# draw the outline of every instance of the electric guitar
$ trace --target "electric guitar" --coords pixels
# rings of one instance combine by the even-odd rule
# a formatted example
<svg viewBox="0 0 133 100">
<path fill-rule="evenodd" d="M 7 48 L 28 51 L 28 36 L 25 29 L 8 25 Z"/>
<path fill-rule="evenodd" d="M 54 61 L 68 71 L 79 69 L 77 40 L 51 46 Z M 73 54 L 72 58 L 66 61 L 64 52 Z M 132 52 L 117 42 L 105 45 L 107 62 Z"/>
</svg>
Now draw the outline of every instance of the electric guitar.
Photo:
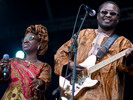
<svg viewBox="0 0 133 100">
<path fill-rule="evenodd" d="M 91 78 L 91 74 L 96 71 L 102 68 L 108 64 L 126 55 L 126 53 L 128 49 L 127 49 L 123 51 L 105 60 L 104 60 L 101 62 L 95 65 L 96 60 L 96 56 L 94 55 L 89 56 L 85 61 L 79 64 L 79 65 L 83 66 L 87 68 L 87 73 L 84 72 L 82 75 L 78 76 L 78 79 L 76 83 L 75 81 L 75 86 L 74 97 L 75 99 L 79 97 L 80 95 L 85 89 L 94 87 L 99 81 L 97 80 L 92 80 Z M 61 89 L 63 89 L 65 96 L 60 97 L 63 99 L 61 100 L 70 100 L 67 98 L 70 98 L 72 93 L 72 85 L 69 80 L 61 76 L 59 78 L 59 85 Z"/>
</svg>

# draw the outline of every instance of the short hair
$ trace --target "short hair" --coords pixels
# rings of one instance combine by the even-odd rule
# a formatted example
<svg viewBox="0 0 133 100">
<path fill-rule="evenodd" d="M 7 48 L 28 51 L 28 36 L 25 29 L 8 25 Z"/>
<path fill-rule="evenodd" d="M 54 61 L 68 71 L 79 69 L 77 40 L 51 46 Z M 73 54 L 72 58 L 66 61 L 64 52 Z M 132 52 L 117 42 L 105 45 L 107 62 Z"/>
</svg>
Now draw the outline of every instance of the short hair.
<svg viewBox="0 0 133 100">
<path fill-rule="evenodd" d="M 98 13 L 99 13 L 104 4 L 108 3 L 112 4 L 116 6 L 118 10 L 118 14 L 120 17 L 120 8 L 119 7 L 115 2 L 111 1 L 104 1 L 106 2 L 102 3 L 98 9 Z"/>
<path fill-rule="evenodd" d="M 38 51 L 38 55 L 44 55 L 48 48 L 48 41 L 49 41 L 47 28 L 44 26 L 40 24 L 35 24 L 37 25 L 31 25 L 28 27 L 27 28 L 25 32 L 25 35 L 30 32 L 31 33 L 35 35 L 36 36 L 40 43 L 40 47 Z"/>
</svg>

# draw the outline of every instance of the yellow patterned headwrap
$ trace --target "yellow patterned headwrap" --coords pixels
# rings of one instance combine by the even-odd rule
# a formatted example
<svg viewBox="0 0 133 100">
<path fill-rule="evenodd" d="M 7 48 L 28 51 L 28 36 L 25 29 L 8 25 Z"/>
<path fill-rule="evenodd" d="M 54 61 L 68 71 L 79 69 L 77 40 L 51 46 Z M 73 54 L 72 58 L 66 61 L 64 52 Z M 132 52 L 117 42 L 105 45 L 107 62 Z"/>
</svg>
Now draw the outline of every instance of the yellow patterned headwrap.
<svg viewBox="0 0 133 100">
<path fill-rule="evenodd" d="M 40 43 L 40 47 L 38 51 L 38 55 L 44 55 L 48 48 L 48 41 L 49 41 L 47 28 L 40 24 L 35 24 L 37 25 L 32 25 L 27 28 L 25 34 L 25 35 L 30 32 L 31 33 L 35 35 L 36 36 Z"/>
</svg>

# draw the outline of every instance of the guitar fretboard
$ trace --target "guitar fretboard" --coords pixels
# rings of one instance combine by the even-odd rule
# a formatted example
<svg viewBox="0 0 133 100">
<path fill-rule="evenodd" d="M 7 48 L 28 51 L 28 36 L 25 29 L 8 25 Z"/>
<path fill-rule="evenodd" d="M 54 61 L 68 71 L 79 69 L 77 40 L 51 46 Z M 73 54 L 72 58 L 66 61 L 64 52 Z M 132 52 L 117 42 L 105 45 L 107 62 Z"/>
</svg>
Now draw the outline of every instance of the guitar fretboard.
<svg viewBox="0 0 133 100">
<path fill-rule="evenodd" d="M 89 68 L 89 72 L 92 73 L 96 71 L 110 63 L 124 56 L 125 56 L 127 49 L 123 51 L 105 60 Z"/>
</svg>

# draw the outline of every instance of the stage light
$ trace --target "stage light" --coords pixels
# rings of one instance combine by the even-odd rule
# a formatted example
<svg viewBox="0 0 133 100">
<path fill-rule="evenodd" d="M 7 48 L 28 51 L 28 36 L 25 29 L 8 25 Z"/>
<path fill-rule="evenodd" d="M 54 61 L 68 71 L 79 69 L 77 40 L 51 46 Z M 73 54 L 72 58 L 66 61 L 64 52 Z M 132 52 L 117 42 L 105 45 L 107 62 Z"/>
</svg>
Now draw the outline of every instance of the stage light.
<svg viewBox="0 0 133 100">
<path fill-rule="evenodd" d="M 17 51 L 15 57 L 17 58 L 21 58 L 22 60 L 25 56 L 24 52 L 22 50 L 18 50 L 20 51 Z"/>
</svg>

